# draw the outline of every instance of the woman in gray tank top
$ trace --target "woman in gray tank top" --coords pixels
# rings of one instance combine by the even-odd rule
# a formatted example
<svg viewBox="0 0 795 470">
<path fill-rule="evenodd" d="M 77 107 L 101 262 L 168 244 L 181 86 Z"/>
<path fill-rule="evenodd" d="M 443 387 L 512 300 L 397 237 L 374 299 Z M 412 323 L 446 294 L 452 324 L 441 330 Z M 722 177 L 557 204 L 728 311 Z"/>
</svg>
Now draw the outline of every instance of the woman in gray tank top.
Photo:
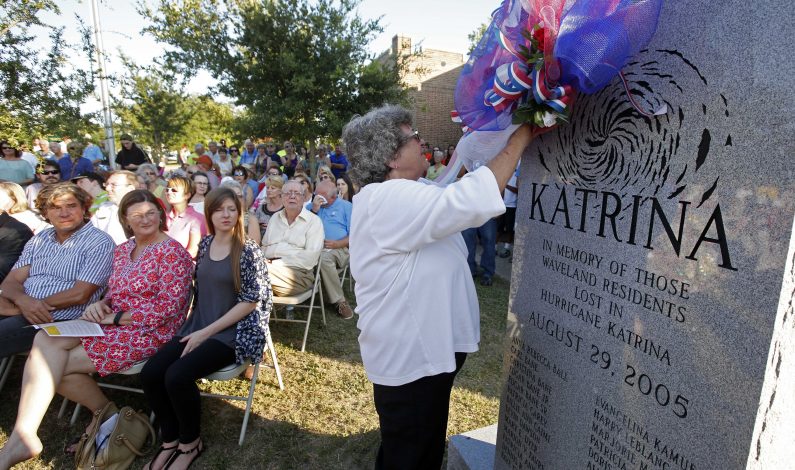
<svg viewBox="0 0 795 470">
<path fill-rule="evenodd" d="M 179 468 L 187 468 L 206 448 L 200 437 L 200 395 L 195 381 L 233 363 L 240 363 L 249 358 L 253 364 L 262 359 L 268 320 L 272 305 L 271 289 L 262 252 L 254 242 L 245 238 L 241 202 L 230 188 L 221 187 L 210 192 L 205 199 L 205 215 L 210 235 L 204 238 L 199 245 L 194 288 L 194 303 L 192 313 L 174 338 L 163 346 L 147 363 L 141 374 L 145 394 L 160 423 L 163 442 L 148 468 L 164 468 L 174 464 Z"/>
</svg>

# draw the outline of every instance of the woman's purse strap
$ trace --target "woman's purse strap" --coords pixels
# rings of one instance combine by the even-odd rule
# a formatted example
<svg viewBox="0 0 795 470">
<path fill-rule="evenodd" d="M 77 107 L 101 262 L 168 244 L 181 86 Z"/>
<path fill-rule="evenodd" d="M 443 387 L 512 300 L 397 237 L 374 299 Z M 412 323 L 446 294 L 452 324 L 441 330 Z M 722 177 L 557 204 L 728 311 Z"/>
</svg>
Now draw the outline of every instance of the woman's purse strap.
<svg viewBox="0 0 795 470">
<path fill-rule="evenodd" d="M 124 435 L 121 435 L 117 436 L 116 441 L 124 444 L 128 449 L 128 450 L 139 457 L 144 457 L 145 453 L 138 450 L 130 443 L 128 438 Z"/>
<path fill-rule="evenodd" d="M 92 420 L 83 435 L 81 436 L 75 456 L 76 467 L 80 468 L 87 465 L 91 461 L 94 454 L 95 446 L 95 438 L 100 428 L 101 424 L 105 421 L 108 416 L 118 412 L 118 409 L 113 401 L 109 401 L 106 405 L 94 412 Z"/>
<path fill-rule="evenodd" d="M 126 406 L 119 412 L 126 419 L 131 420 L 135 419 L 144 425 L 146 430 L 148 431 L 151 438 L 151 446 L 156 442 L 156 434 L 148 419 L 140 412 L 136 412 L 133 408 Z M 140 457 L 145 455 L 145 453 L 134 448 L 134 446 L 130 443 L 128 438 L 124 434 L 120 434 L 116 437 L 116 441 L 124 443 L 129 450 Z"/>
</svg>

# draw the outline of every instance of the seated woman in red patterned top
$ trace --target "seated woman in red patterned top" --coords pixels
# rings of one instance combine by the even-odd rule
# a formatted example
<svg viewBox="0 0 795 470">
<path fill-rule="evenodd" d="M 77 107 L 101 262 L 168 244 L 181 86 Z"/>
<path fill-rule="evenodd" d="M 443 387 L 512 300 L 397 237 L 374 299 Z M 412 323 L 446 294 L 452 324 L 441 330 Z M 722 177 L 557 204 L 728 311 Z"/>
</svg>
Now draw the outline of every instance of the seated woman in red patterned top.
<svg viewBox="0 0 795 470">
<path fill-rule="evenodd" d="M 183 322 L 187 308 L 193 268 L 191 256 L 180 244 L 166 235 L 166 214 L 154 195 L 147 190 L 134 190 L 126 195 L 120 203 L 119 214 L 122 225 L 133 237 L 115 249 L 108 293 L 104 299 L 88 306 L 81 319 L 102 324 L 105 336 L 76 338 L 51 337 L 42 331 L 38 333 L 25 367 L 17 419 L 12 433 L 0 453 L 0 468 L 8 468 L 16 463 L 37 456 L 42 450 L 42 444 L 37 435 L 38 428 L 55 392 L 96 412 L 109 401 L 88 373 L 98 372 L 102 376 L 121 371 L 154 354 L 164 344 L 170 340 Z"/>
</svg>

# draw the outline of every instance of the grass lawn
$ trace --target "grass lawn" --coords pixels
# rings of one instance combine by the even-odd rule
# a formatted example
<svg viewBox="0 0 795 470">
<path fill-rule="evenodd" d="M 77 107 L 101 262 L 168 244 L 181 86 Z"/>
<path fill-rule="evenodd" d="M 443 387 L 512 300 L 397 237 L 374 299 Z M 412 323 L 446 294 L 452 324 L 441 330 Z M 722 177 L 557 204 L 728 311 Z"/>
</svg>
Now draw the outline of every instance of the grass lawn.
<svg viewBox="0 0 795 470">
<path fill-rule="evenodd" d="M 355 320 L 343 321 L 327 308 L 327 325 L 323 326 L 319 314 L 314 316 L 305 353 L 299 352 L 303 329 L 300 324 L 272 323 L 271 328 L 285 384 L 285 391 L 279 391 L 273 369 L 262 367 L 245 442 L 242 447 L 236 446 L 245 403 L 203 398 L 203 435 L 208 449 L 193 468 L 268 469 L 349 469 L 372 468 L 379 440 L 377 418 L 372 401 L 372 387 L 364 372 L 358 348 Z M 508 282 L 496 277 L 494 285 L 486 288 L 477 285 L 481 308 L 481 343 L 479 353 L 471 354 L 458 377 L 452 394 L 448 434 L 452 435 L 496 423 L 498 413 L 503 344 L 509 288 Z M 67 418 L 57 419 L 57 411 L 62 399 L 56 396 L 39 432 L 46 450 L 39 458 L 15 467 L 29 469 L 74 468 L 73 461 L 61 452 L 64 444 L 83 430 L 90 420 L 89 412 L 83 411 L 75 427 L 70 427 Z M 14 366 L 0 402 L 0 442 L 4 442 L 11 430 L 16 415 L 22 368 L 21 359 Z M 217 393 L 246 395 L 248 381 L 236 379 L 201 385 Z M 149 412 L 141 395 L 110 390 L 109 397 L 120 405 L 130 405 Z M 122 378 L 113 382 L 136 385 L 134 378 Z M 137 459 L 131 468 L 141 468 L 148 459 Z"/>
</svg>

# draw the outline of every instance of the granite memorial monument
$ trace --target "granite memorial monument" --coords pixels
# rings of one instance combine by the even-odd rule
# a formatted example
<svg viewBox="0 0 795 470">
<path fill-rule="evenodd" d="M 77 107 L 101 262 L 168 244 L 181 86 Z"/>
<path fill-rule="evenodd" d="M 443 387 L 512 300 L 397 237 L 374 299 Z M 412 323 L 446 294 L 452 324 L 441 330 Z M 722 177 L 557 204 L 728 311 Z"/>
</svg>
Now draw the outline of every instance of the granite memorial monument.
<svg viewBox="0 0 795 470">
<path fill-rule="evenodd" d="M 570 123 L 536 140 L 522 159 L 511 299 L 495 463 L 497 469 L 795 469 L 795 253 L 793 249 L 793 215 L 795 211 L 795 127 L 793 123 L 795 72 L 795 12 L 786 2 L 708 2 L 687 0 L 665 2 L 655 37 L 624 69 L 631 95 L 642 108 L 668 107 L 667 115 L 649 118 L 635 112 L 619 79 L 596 95 L 578 97 Z"/>
</svg>

